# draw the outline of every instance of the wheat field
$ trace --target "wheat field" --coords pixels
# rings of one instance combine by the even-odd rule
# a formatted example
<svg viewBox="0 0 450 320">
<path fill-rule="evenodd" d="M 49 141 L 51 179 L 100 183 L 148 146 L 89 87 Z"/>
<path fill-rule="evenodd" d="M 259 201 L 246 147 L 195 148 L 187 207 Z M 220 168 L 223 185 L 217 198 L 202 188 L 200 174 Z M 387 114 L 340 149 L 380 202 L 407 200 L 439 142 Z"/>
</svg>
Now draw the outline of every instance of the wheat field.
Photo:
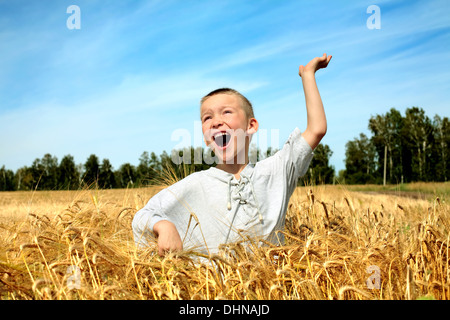
<svg viewBox="0 0 450 320">
<path fill-rule="evenodd" d="M 450 273 L 449 262 L 450 212 L 446 196 L 436 194 L 420 199 L 402 196 L 351 191 L 344 186 L 326 186 L 298 187 L 292 196 L 287 214 L 284 246 L 274 246 L 255 239 L 244 239 L 248 245 L 237 243 L 224 247 L 220 254 L 210 257 L 194 252 L 185 252 L 159 257 L 154 246 L 144 250 L 137 250 L 132 239 L 131 223 L 133 216 L 160 188 L 152 187 L 139 189 L 19 192 L 0 192 L 0 299 L 54 299 L 58 300 L 91 299 L 165 299 L 288 300 L 299 299 L 322 300 L 367 300 L 450 299 Z"/>
</svg>

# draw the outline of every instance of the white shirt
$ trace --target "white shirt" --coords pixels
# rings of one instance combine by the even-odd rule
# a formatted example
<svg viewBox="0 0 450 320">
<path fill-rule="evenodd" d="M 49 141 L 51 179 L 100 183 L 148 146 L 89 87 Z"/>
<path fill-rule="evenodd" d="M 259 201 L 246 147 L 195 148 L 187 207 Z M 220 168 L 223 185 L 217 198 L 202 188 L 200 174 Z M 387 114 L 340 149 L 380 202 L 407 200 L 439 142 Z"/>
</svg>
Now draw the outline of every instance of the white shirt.
<svg viewBox="0 0 450 320">
<path fill-rule="evenodd" d="M 277 244 L 284 242 L 284 237 L 276 231 L 283 230 L 288 203 L 291 196 L 296 187 L 298 179 L 306 173 L 313 155 L 312 149 L 302 136 L 300 131 L 297 127 L 292 133 L 282 149 L 272 156 L 253 164 L 249 164 L 241 171 L 239 181 L 231 174 L 214 167 L 192 174 L 161 191 L 151 198 L 144 208 L 137 212 L 132 223 L 134 237 L 136 244 L 143 246 L 147 245 L 147 237 L 152 235 L 153 227 L 158 221 L 165 220 L 171 221 L 176 227 L 183 242 L 183 249 L 189 249 L 200 250 L 206 253 L 213 253 L 217 252 L 221 244 L 244 240 L 248 237 L 255 239 L 263 239 Z"/>
</svg>

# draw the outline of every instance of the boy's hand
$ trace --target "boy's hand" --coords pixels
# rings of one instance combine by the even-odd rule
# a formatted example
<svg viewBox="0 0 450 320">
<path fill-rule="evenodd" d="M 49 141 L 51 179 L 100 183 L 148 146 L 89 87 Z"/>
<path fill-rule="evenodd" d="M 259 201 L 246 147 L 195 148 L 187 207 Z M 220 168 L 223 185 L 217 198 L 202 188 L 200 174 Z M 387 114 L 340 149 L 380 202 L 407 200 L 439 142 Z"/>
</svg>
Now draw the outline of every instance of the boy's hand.
<svg viewBox="0 0 450 320">
<path fill-rule="evenodd" d="M 332 57 L 325 54 L 321 57 L 317 57 L 313 59 L 305 66 L 301 65 L 299 68 L 299 74 L 302 79 L 303 88 L 304 90 L 307 113 L 307 128 L 303 131 L 302 136 L 311 147 L 314 150 L 320 142 L 327 130 L 327 123 L 323 105 L 315 79 L 315 72 L 322 68 L 326 68 Z"/>
<path fill-rule="evenodd" d="M 181 239 L 177 230 L 174 224 L 169 221 L 163 220 L 156 223 L 153 228 L 154 233 L 158 236 L 158 255 L 163 256 L 167 253 L 173 251 L 181 251 L 183 246 Z"/>
<path fill-rule="evenodd" d="M 302 77 L 306 74 L 315 74 L 316 71 L 322 68 L 326 68 L 332 57 L 330 54 L 328 57 L 326 53 L 324 53 L 322 57 L 317 57 L 313 59 L 305 66 L 301 65 L 299 68 L 299 73 L 300 77 Z"/>
</svg>

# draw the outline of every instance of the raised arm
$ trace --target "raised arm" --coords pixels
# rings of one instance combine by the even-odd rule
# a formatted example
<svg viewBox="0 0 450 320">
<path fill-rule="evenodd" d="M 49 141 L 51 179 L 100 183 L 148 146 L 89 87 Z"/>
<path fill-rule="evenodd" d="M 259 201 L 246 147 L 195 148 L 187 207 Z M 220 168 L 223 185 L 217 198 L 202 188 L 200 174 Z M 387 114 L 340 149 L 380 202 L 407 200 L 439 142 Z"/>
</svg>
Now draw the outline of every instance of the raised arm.
<svg viewBox="0 0 450 320">
<path fill-rule="evenodd" d="M 307 115 L 307 126 L 302 135 L 312 149 L 315 149 L 327 131 L 327 123 L 324 109 L 315 78 L 315 72 L 322 68 L 326 68 L 332 57 L 324 53 L 322 57 L 317 57 L 313 59 L 305 66 L 301 65 L 299 68 L 299 74 L 302 80 L 306 103 Z"/>
</svg>

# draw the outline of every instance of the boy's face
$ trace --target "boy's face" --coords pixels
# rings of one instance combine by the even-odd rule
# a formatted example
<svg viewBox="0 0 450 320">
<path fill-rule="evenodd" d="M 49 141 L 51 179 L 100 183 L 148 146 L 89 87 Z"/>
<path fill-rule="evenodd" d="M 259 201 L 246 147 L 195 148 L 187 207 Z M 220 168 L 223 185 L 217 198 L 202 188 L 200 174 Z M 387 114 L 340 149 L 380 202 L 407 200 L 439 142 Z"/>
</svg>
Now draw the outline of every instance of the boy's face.
<svg viewBox="0 0 450 320">
<path fill-rule="evenodd" d="M 258 125 L 256 119 L 252 118 L 248 119 L 242 107 L 240 98 L 232 94 L 217 94 L 205 100 L 201 106 L 201 113 L 202 129 L 206 145 L 210 147 L 218 157 L 220 163 L 235 164 L 245 164 L 247 160 L 248 148 L 251 135 L 257 131 Z"/>
</svg>

